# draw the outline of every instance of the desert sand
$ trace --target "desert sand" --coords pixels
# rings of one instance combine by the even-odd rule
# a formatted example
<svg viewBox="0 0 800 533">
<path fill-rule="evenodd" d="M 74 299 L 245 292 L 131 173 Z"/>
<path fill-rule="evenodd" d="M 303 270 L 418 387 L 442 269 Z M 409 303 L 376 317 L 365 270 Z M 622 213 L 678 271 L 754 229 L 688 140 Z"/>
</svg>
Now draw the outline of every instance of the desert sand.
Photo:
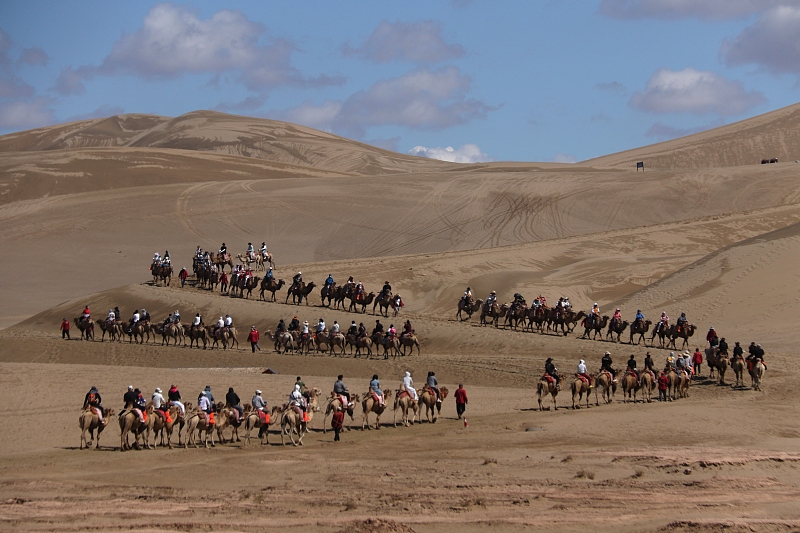
<svg viewBox="0 0 800 533">
<path fill-rule="evenodd" d="M 696 135 L 572 165 L 504 162 L 460 165 L 397 154 L 293 124 L 199 111 L 177 118 L 128 114 L 0 136 L 0 209 L 4 306 L 0 310 L 0 378 L 6 406 L 0 414 L 0 529 L 20 531 L 153 530 L 253 531 L 290 526 L 322 531 L 713 531 L 794 531 L 800 529 L 800 437 L 794 326 L 800 310 L 800 164 L 800 105 Z M 391 408 L 382 416 L 382 429 L 362 431 L 361 408 L 338 444 L 318 413 L 301 448 L 281 447 L 277 425 L 270 432 L 270 445 L 232 443 L 199 450 L 178 448 L 119 452 L 119 429 L 115 419 L 100 436 L 100 450 L 79 450 L 78 416 L 84 393 L 96 384 L 107 406 L 119 410 L 126 385 L 139 387 L 147 394 L 176 382 L 189 401 L 208 383 L 219 400 L 231 385 L 246 402 L 258 387 L 270 405 L 284 403 L 298 374 L 326 395 L 340 372 L 353 393 L 364 393 L 377 372 L 385 390 L 396 390 L 406 369 L 420 386 L 430 369 L 451 392 L 462 382 L 469 393 L 466 427 L 448 396 L 437 422 L 394 428 Z M 584 311 L 596 301 L 609 316 L 618 305 L 628 321 L 639 308 L 653 321 L 664 310 L 674 319 L 683 311 L 698 328 L 689 348 L 703 347 L 711 325 L 731 343 L 761 342 L 769 365 L 762 391 L 734 386 L 730 368 L 721 386 L 704 364 L 687 397 L 673 402 L 623 402 L 621 389 L 609 405 L 591 398 L 589 409 L 573 410 L 570 391 L 560 391 L 557 410 L 539 410 L 534 390 L 547 356 L 569 377 L 581 357 L 594 372 L 604 351 L 610 351 L 618 369 L 632 353 L 640 364 L 649 350 L 660 367 L 670 350 L 642 345 L 583 339 L 580 327 L 566 336 L 479 326 L 477 314 L 463 322 L 455 319 L 457 300 L 468 285 L 479 299 L 496 289 L 500 302 L 543 294 L 552 305 L 562 295 Z M 266 240 L 277 264 L 276 277 L 288 281 L 297 270 L 319 286 L 330 272 L 341 283 L 351 276 L 376 293 L 387 279 L 407 304 L 396 319 L 321 307 L 318 290 L 302 306 L 285 305 L 285 287 L 274 302 L 236 298 L 172 281 L 169 287 L 153 284 L 148 269 L 153 252 L 169 249 L 176 271 L 189 263 L 196 245 L 215 251 L 223 240 L 234 254 Z M 73 319 L 87 303 L 96 319 L 118 305 L 126 320 L 135 308 L 146 308 L 157 321 L 178 308 L 185 321 L 199 311 L 208 321 L 229 313 L 239 326 L 240 347 L 226 350 L 103 342 L 62 341 L 58 329 L 61 318 Z M 396 324 L 411 321 L 421 342 L 421 353 L 397 358 L 276 354 L 264 333 L 295 314 L 302 320 Z M 261 351 L 253 355 L 244 337 L 252 324 L 262 332 Z M 758 164 L 764 158 L 779 157 L 778 164 Z"/>
</svg>

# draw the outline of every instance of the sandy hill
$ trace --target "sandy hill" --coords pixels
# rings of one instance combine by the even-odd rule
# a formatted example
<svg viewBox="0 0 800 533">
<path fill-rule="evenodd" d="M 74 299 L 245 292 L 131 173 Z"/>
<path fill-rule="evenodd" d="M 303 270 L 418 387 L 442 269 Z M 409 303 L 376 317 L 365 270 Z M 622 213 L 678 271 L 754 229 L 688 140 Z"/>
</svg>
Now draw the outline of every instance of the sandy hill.
<svg viewBox="0 0 800 533">
<path fill-rule="evenodd" d="M 20 152 L 81 149 L 90 148 L 155 148 L 205 152 L 248 157 L 338 172 L 364 174 L 412 172 L 418 169 L 439 169 L 453 166 L 442 162 L 399 154 L 309 128 L 279 121 L 239 116 L 210 111 L 195 111 L 175 118 L 137 114 L 117 115 L 110 117 L 42 128 L 0 137 L 0 152 Z"/>
<path fill-rule="evenodd" d="M 701 169 L 759 164 L 763 158 L 776 158 L 784 162 L 800 159 L 800 104 L 795 104 L 778 110 L 732 124 L 673 140 L 588 160 L 582 163 L 586 165 L 621 168 L 635 168 L 636 162 L 643 161 L 646 168 L 661 169 Z"/>
</svg>

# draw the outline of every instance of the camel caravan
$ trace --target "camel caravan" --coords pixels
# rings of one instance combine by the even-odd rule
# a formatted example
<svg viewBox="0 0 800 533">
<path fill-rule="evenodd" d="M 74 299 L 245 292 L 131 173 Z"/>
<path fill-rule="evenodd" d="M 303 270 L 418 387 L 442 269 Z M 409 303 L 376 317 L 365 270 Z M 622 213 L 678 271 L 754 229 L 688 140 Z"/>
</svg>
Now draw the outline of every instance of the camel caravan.
<svg viewBox="0 0 800 533">
<path fill-rule="evenodd" d="M 394 412 L 393 428 L 398 425 L 398 414 L 403 427 L 422 422 L 422 409 L 426 410 L 425 421 L 435 423 L 440 415 L 443 401 L 448 395 L 448 387 L 438 387 L 434 372 L 429 372 L 426 384 L 420 389 L 415 389 L 408 371 L 397 391 L 382 391 L 376 374 L 370 382 L 369 390 L 363 394 L 350 394 L 339 377 L 323 408 L 320 388 L 309 387 L 298 377 L 288 402 L 269 408 L 260 390 L 256 390 L 251 402 L 243 404 L 233 388 L 229 388 L 224 401 L 215 401 L 210 386 L 201 391 L 196 406 L 191 402 L 183 402 L 177 386 L 173 384 L 165 397 L 160 388 L 156 388 L 149 401 L 138 388 L 129 387 L 123 398 L 125 406 L 116 417 L 120 432 L 119 450 L 124 451 L 176 446 L 185 448 L 214 447 L 218 444 L 238 444 L 243 447 L 249 446 L 255 437 L 261 445 L 269 445 L 270 426 L 278 427 L 282 445 L 302 446 L 304 437 L 311 431 L 327 433 L 329 420 L 338 412 L 350 417 L 351 424 L 339 428 L 352 431 L 356 408 L 361 407 L 362 430 L 382 429 L 381 418 L 389 409 Z M 81 431 L 80 449 L 100 448 L 100 436 L 111 421 L 116 411 L 103 407 L 101 395 L 95 386 L 86 395 L 83 409 L 79 416 L 79 427 Z M 312 420 L 325 409 L 321 428 L 312 429 Z"/>
</svg>

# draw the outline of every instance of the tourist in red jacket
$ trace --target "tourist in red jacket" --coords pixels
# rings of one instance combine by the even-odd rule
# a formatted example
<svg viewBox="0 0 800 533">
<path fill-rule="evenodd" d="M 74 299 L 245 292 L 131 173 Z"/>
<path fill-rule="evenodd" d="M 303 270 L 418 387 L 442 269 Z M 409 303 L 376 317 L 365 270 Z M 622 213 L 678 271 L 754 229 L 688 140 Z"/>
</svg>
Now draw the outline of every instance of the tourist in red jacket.
<svg viewBox="0 0 800 533">
<path fill-rule="evenodd" d="M 260 347 L 258 345 L 259 337 L 259 333 L 254 325 L 252 326 L 250 332 L 248 336 L 248 340 L 251 344 L 252 352 L 255 353 L 257 349 L 260 351 Z"/>
<path fill-rule="evenodd" d="M 464 389 L 463 384 L 459 384 L 458 388 L 455 392 L 455 399 L 458 417 L 460 420 L 465 411 L 466 405 L 468 401 L 466 390 Z"/>
<path fill-rule="evenodd" d="M 61 325 L 62 339 L 67 338 L 65 339 L 70 340 L 70 323 L 65 317 L 62 321 Z"/>
<path fill-rule="evenodd" d="M 659 401 L 667 401 L 667 392 L 668 388 L 669 380 L 664 371 L 662 371 L 660 376 L 658 379 Z"/>
</svg>

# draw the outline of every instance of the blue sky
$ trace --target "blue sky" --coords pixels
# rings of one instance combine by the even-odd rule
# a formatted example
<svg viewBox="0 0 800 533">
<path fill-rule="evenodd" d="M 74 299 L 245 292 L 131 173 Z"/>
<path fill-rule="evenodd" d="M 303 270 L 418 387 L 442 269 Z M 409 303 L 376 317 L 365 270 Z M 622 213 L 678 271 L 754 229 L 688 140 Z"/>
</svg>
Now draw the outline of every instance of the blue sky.
<svg viewBox="0 0 800 533">
<path fill-rule="evenodd" d="M 297 1 L 161 3 L 157 2 L 53 1 L 0 2 L 0 134 L 72 120 L 132 112 L 176 116 L 199 108 L 296 122 L 397 151 L 466 162 L 493 160 L 572 162 L 652 143 L 736 121 L 796 103 L 800 87 L 800 2 L 793 0 L 588 0 L 343 2 Z"/>
</svg>

